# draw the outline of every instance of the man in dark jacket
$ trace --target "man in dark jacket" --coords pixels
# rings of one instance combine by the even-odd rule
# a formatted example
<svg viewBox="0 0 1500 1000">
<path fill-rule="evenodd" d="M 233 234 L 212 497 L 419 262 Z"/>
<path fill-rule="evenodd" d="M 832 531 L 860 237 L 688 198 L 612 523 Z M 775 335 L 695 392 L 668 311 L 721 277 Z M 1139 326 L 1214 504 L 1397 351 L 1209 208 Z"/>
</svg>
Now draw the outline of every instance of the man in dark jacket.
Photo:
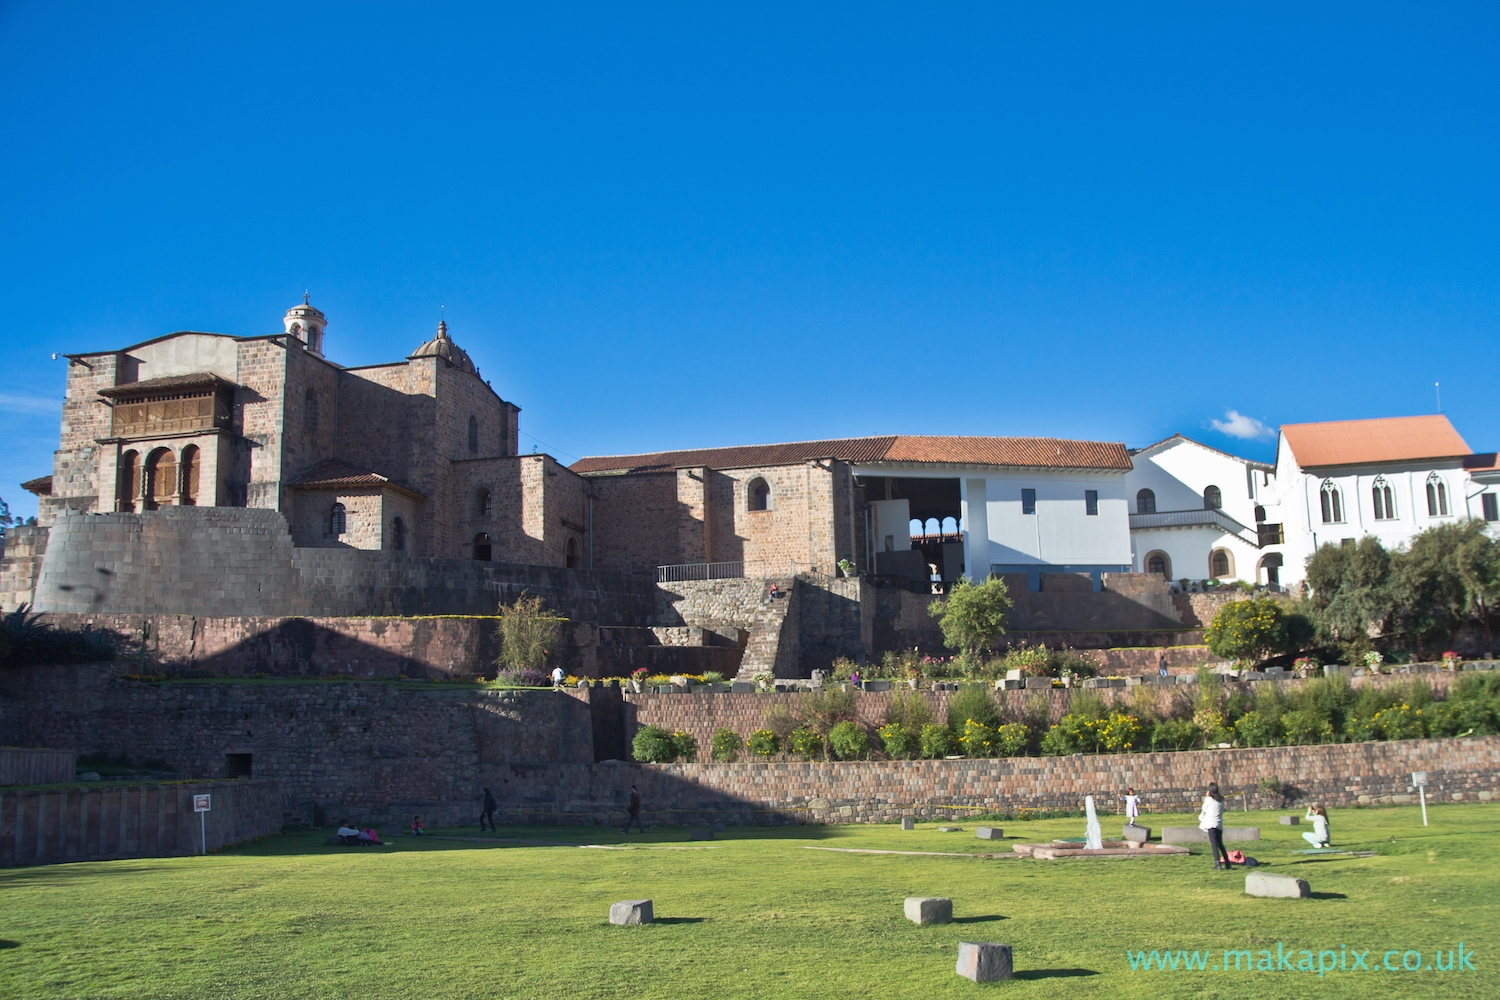
<svg viewBox="0 0 1500 1000">
<path fill-rule="evenodd" d="M 629 833 L 632 822 L 638 825 L 640 832 L 644 834 L 644 826 L 640 816 L 641 810 L 641 798 L 635 785 L 631 785 L 630 790 L 626 824 L 623 833 Z"/>
<path fill-rule="evenodd" d="M 480 828 L 482 832 L 485 828 L 486 821 L 488 821 L 490 832 L 496 832 L 494 814 L 497 808 L 497 802 L 488 787 L 483 789 L 484 795 L 483 805 L 480 820 Z"/>
</svg>

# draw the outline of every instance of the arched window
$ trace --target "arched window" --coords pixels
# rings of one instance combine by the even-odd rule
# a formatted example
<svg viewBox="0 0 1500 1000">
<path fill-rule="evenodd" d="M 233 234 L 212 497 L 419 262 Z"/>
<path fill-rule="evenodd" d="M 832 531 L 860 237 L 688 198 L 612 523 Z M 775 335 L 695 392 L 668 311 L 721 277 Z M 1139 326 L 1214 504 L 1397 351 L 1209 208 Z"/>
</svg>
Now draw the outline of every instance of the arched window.
<svg viewBox="0 0 1500 1000">
<path fill-rule="evenodd" d="M 492 555 L 490 536 L 482 532 L 475 535 L 472 544 L 472 559 L 479 561 L 491 561 Z"/>
<path fill-rule="evenodd" d="M 1393 492 L 1387 481 L 1382 476 L 1376 478 L 1372 485 L 1372 494 L 1375 520 L 1388 520 L 1396 518 Z"/>
<path fill-rule="evenodd" d="M 1213 550 L 1210 556 L 1209 564 L 1210 576 L 1216 579 L 1230 578 L 1234 574 L 1232 557 L 1229 551 L 1221 548 Z"/>
<path fill-rule="evenodd" d="M 490 490 L 484 487 L 478 487 L 475 492 L 475 514 L 481 518 L 490 516 L 493 512 L 493 496 Z"/>
<path fill-rule="evenodd" d="M 766 511 L 770 509 L 769 505 L 770 491 L 769 486 L 763 478 L 756 478 L 747 485 L 747 509 L 751 511 Z"/>
<path fill-rule="evenodd" d="M 299 323 L 293 323 L 289 330 L 291 334 L 301 339 L 302 328 Z"/>
<path fill-rule="evenodd" d="M 1146 573 L 1158 575 L 1165 579 L 1171 579 L 1171 564 L 1168 555 L 1161 551 L 1153 551 L 1148 553 L 1144 561 Z"/>
<path fill-rule="evenodd" d="M 941 530 L 944 535 L 951 536 L 957 535 L 960 533 L 957 519 L 951 516 L 943 518 L 941 525 Z"/>
<path fill-rule="evenodd" d="M 574 537 L 567 537 L 565 548 L 565 566 L 570 569 L 577 568 L 577 547 Z"/>
<path fill-rule="evenodd" d="M 927 536 L 936 537 L 940 537 L 942 532 L 941 524 L 937 518 L 928 518 L 923 524 L 923 534 Z"/>
<path fill-rule="evenodd" d="M 147 460 L 145 497 L 147 509 L 154 509 L 164 504 L 171 505 L 175 500 L 177 492 L 177 465 L 175 456 L 170 449 L 162 448 L 152 452 Z"/>
<path fill-rule="evenodd" d="M 392 549 L 395 551 L 405 551 L 406 547 L 406 526 L 403 518 L 396 516 L 392 523 Z"/>
<path fill-rule="evenodd" d="M 304 394 L 304 424 L 306 432 L 314 432 L 318 430 L 319 424 L 319 413 L 317 396 L 312 389 L 308 387 Z"/>
<path fill-rule="evenodd" d="M 1261 505 L 1258 504 L 1254 506 L 1254 518 L 1257 524 L 1260 524 L 1266 522 L 1266 513 L 1265 508 Z"/>
<path fill-rule="evenodd" d="M 1203 492 L 1203 501 L 1205 510 L 1213 510 L 1222 508 L 1222 495 L 1220 489 L 1214 485 L 1209 485 Z"/>
<path fill-rule="evenodd" d="M 341 537 L 346 531 L 347 523 L 346 510 L 343 504 L 335 502 L 330 509 L 329 522 L 329 532 L 334 538 Z"/>
<path fill-rule="evenodd" d="M 122 512 L 133 512 L 136 508 L 136 503 L 141 493 L 141 473 L 139 455 L 135 450 L 129 450 L 122 454 L 119 461 L 117 477 L 117 487 L 116 510 Z"/>
<path fill-rule="evenodd" d="M 1426 493 L 1429 516 L 1449 516 L 1449 506 L 1446 485 L 1436 473 L 1431 473 L 1428 478 L 1426 484 Z"/>
<path fill-rule="evenodd" d="M 1156 498 L 1153 490 L 1147 489 L 1141 489 L 1137 494 L 1136 501 L 1138 514 L 1150 514 L 1156 512 Z"/>
<path fill-rule="evenodd" d="M 479 430 L 477 418 L 471 414 L 468 419 L 468 450 L 472 453 L 478 453 L 479 449 Z"/>
<path fill-rule="evenodd" d="M 180 502 L 184 505 L 196 505 L 199 491 L 200 456 L 198 446 L 188 445 L 183 450 L 180 463 L 181 497 Z"/>
<path fill-rule="evenodd" d="M 1344 519 L 1342 505 L 1341 494 L 1336 484 L 1331 480 L 1325 480 L 1320 489 L 1320 500 L 1322 523 L 1342 523 Z"/>
</svg>

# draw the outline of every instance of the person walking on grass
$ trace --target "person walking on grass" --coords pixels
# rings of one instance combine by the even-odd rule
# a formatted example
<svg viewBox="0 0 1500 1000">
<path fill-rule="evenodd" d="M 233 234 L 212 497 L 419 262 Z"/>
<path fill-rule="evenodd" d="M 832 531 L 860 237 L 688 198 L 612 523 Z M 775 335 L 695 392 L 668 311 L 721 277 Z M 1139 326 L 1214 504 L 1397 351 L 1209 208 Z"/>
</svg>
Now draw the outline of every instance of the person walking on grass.
<svg viewBox="0 0 1500 1000">
<path fill-rule="evenodd" d="M 1313 825 L 1313 831 L 1301 834 L 1303 838 L 1314 848 L 1326 848 L 1331 846 L 1328 815 L 1325 808 L 1321 804 L 1308 806 L 1305 816 Z"/>
<path fill-rule="evenodd" d="M 1128 824 L 1134 826 L 1139 815 L 1139 797 L 1130 786 L 1125 789 L 1125 794 L 1122 798 L 1125 805 L 1125 813 Z"/>
<path fill-rule="evenodd" d="M 1200 811 L 1199 828 L 1206 832 L 1214 860 L 1214 870 L 1229 870 L 1231 865 L 1223 844 L 1223 798 L 1216 783 L 1210 782 Z"/>
<path fill-rule="evenodd" d="M 497 808 L 497 803 L 490 790 L 486 786 L 483 790 L 483 802 L 480 820 L 480 830 L 484 830 L 487 822 L 491 833 L 497 833 L 494 818 L 494 814 Z"/>
<path fill-rule="evenodd" d="M 645 831 L 641 816 L 641 799 L 636 785 L 631 785 L 627 811 L 627 820 L 623 832 L 628 835 L 632 822 L 636 824 L 643 835 Z"/>
</svg>

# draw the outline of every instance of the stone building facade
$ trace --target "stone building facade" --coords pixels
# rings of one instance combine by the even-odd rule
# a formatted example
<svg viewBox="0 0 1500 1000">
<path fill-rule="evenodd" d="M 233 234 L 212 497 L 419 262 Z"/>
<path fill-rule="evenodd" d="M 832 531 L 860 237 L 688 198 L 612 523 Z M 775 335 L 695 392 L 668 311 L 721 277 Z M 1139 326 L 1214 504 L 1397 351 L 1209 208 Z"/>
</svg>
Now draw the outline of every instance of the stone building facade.
<svg viewBox="0 0 1500 1000">
<path fill-rule="evenodd" d="M 40 496 L 39 524 L 50 527 L 63 513 L 142 512 L 168 507 L 245 507 L 277 510 L 285 516 L 297 547 L 378 550 L 424 556 L 580 567 L 587 547 L 584 481 L 547 456 L 517 454 L 518 406 L 501 399 L 440 322 L 436 336 L 401 361 L 346 369 L 324 357 L 325 315 L 305 301 L 286 312 L 281 333 L 252 337 L 181 331 L 115 351 L 70 355 L 66 395 L 53 475 L 26 484 Z"/>
</svg>

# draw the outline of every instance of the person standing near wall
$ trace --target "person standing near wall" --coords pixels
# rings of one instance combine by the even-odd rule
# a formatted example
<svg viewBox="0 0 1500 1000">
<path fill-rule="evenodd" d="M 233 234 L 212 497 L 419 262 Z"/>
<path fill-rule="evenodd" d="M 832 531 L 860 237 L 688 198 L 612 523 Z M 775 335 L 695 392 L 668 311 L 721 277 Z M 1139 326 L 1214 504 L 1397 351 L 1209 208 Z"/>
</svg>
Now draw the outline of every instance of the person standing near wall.
<svg viewBox="0 0 1500 1000">
<path fill-rule="evenodd" d="M 497 803 L 490 790 L 486 786 L 483 790 L 483 802 L 480 820 L 480 830 L 484 830 L 487 822 L 491 833 L 497 832 L 495 827 L 494 814 L 497 808 Z"/>
<path fill-rule="evenodd" d="M 629 833 L 632 822 L 636 824 L 643 835 L 645 831 L 641 816 L 641 799 L 637 787 L 633 784 L 630 788 L 627 811 L 627 820 L 623 833 Z"/>
<path fill-rule="evenodd" d="M 1135 794 L 1134 789 L 1128 786 L 1125 790 L 1125 794 L 1122 798 L 1125 805 L 1125 813 L 1128 825 L 1136 825 L 1136 821 L 1139 815 L 1139 796 Z"/>
<path fill-rule="evenodd" d="M 1200 811 L 1199 828 L 1206 832 L 1214 859 L 1214 870 L 1229 870 L 1231 865 L 1223 844 L 1223 799 L 1217 784 L 1210 782 Z"/>
</svg>

